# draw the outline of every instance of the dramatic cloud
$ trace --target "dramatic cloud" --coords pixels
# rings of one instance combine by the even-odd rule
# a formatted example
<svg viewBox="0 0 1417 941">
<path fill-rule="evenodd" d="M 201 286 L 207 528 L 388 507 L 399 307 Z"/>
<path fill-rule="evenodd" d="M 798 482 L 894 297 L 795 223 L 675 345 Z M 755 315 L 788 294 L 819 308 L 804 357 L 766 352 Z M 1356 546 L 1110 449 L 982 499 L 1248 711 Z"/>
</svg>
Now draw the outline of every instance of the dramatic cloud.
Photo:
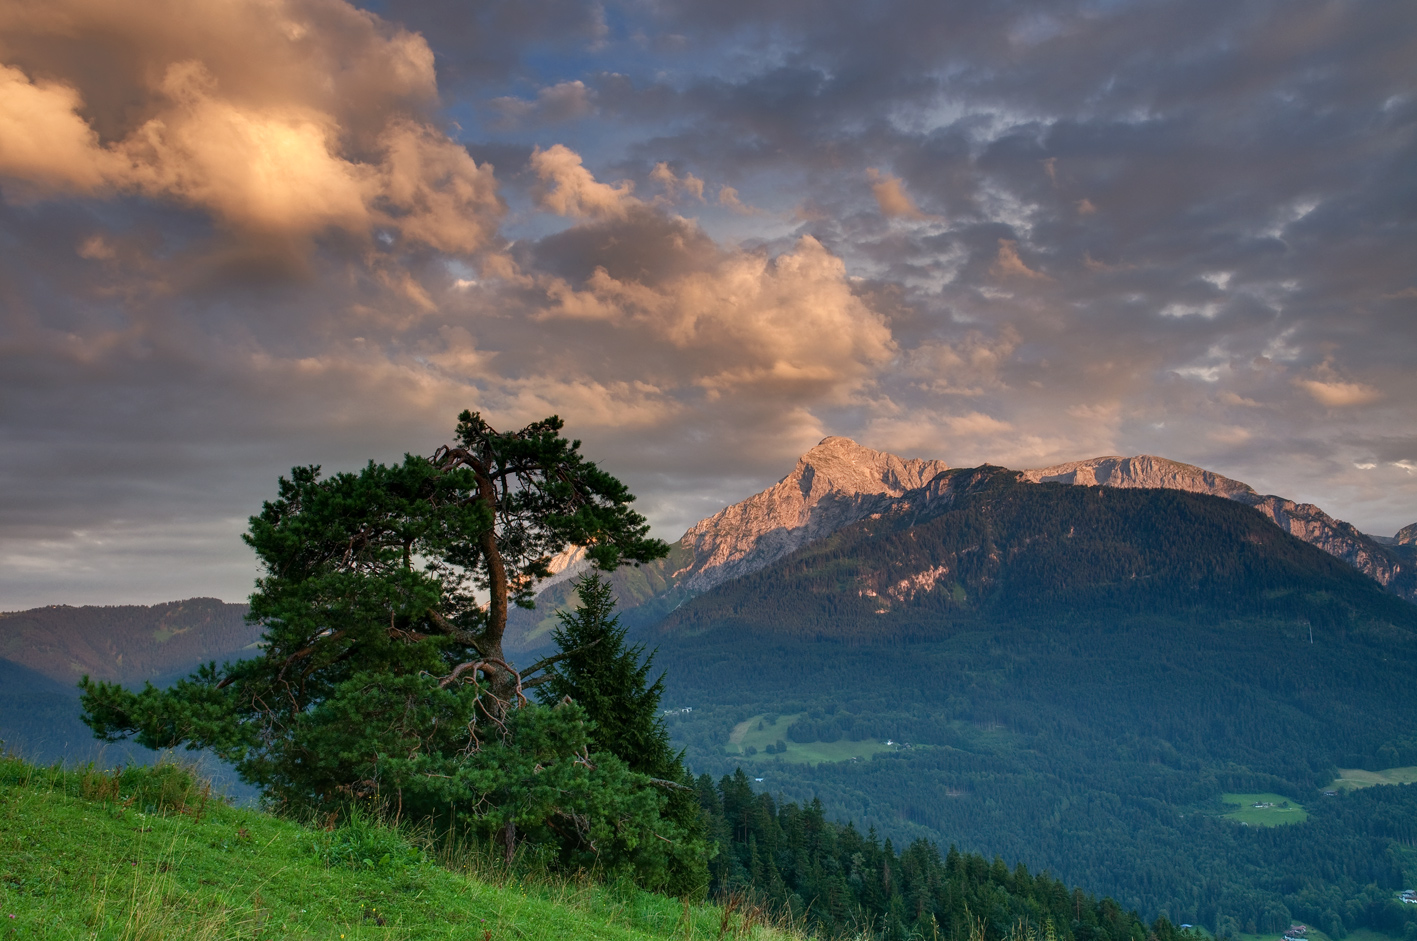
<svg viewBox="0 0 1417 941">
<path fill-rule="evenodd" d="M 43 6 L 21 4 L 0 15 L 0 130 L 0 175 L 38 188 L 41 194 L 114 195 L 131 192 L 203 210 L 249 239 L 311 236 L 333 228 L 369 238 L 379 226 L 441 251 L 472 252 L 488 242 L 502 213 L 492 174 L 429 123 L 436 95 L 432 53 L 422 39 L 342 2 L 147 3 L 119 11 L 108 4 L 73 0 Z M 31 79 L 26 68 L 55 78 Z M 94 59 L 110 67 L 99 75 Z"/>
<path fill-rule="evenodd" d="M 533 151 L 531 165 L 542 185 L 536 190 L 535 196 L 539 207 L 563 216 L 582 218 L 602 218 L 625 219 L 631 209 L 643 204 L 633 196 L 634 183 L 625 180 L 614 186 L 598 182 L 583 165 L 581 157 L 564 145 L 558 144 L 544 150 Z"/>
<path fill-rule="evenodd" d="M 237 534 L 281 473 L 299 462 L 342 468 L 444 444 L 458 409 L 480 408 L 502 427 L 560 412 L 591 455 L 628 480 L 662 537 L 778 479 L 798 454 L 829 433 L 949 463 L 1039 466 L 1108 453 L 1152 453 L 1189 461 L 1323 508 L 1381 535 L 1417 519 L 1417 289 L 1410 264 L 1417 246 L 1417 13 L 1406 6 L 1275 0 L 1066 3 L 755 3 L 394 0 L 365 8 L 344 0 L 12 0 L 0 12 L 0 493 L 0 608 L 56 601 L 160 600 L 200 592 L 240 598 L 253 571 Z"/>
</svg>

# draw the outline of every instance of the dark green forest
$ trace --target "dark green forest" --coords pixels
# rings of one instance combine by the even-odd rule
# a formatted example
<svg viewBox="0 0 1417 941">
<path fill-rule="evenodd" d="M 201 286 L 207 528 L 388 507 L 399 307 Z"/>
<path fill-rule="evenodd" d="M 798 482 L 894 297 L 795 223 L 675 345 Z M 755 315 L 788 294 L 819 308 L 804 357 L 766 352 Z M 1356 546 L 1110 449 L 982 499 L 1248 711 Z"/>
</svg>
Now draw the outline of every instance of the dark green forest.
<svg viewBox="0 0 1417 941">
<path fill-rule="evenodd" d="M 1174 941 L 1181 933 L 1163 916 L 1149 926 L 1109 898 L 1100 900 L 1042 874 L 1033 876 L 1024 865 L 1009 868 L 998 856 L 991 863 L 979 854 L 962 854 L 952 847 L 944 856 L 933 843 L 918 839 L 897 853 L 890 839 L 882 841 L 873 830 L 863 834 L 855 826 L 828 821 L 821 802 L 779 804 L 768 794 L 755 793 L 741 770 L 715 784 L 707 774 L 700 777 L 697 788 L 709 831 L 722 848 L 711 864 L 715 890 L 722 896 L 744 891 L 792 913 L 797 921 L 810 923 L 830 935 L 867 934 L 888 941 L 904 941 L 908 938 L 1031 938 L 1061 941 Z"/>
<path fill-rule="evenodd" d="M 1397 889 L 1417 883 L 1417 787 L 1381 787 L 1326 798 L 1321 791 L 1343 766 L 1372 769 L 1417 764 L 1417 611 L 1333 558 L 1285 534 L 1250 508 L 1216 498 L 1177 492 L 1018 485 L 1008 473 L 984 471 L 957 483 L 953 499 L 852 526 L 763 570 L 688 602 L 646 636 L 659 645 L 669 707 L 671 730 L 695 771 L 729 775 L 741 762 L 758 789 L 804 805 L 819 799 L 826 817 L 872 829 L 903 844 L 918 839 L 1007 859 L 1116 898 L 1125 906 L 1225 933 L 1272 931 L 1294 917 L 1338 935 L 1367 926 L 1402 935 L 1417 915 L 1392 899 Z M 907 744 L 859 761 L 804 765 L 777 754 L 731 755 L 724 748 L 735 723 L 763 713 L 802 715 L 782 736 L 785 741 L 894 741 Z M 1224 792 L 1273 792 L 1309 808 L 1306 823 L 1269 829 L 1222 819 Z M 938 573 L 932 590 L 889 592 L 921 571 Z"/>
</svg>

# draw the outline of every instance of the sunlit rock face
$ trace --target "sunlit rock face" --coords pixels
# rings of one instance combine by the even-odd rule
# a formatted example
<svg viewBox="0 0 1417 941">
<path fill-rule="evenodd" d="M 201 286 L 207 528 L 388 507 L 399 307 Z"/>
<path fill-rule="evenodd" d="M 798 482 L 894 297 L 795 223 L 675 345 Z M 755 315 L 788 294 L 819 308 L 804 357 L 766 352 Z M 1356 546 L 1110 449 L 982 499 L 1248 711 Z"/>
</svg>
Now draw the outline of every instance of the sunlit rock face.
<svg viewBox="0 0 1417 941">
<path fill-rule="evenodd" d="M 905 459 L 860 445 L 844 437 L 828 437 L 801 457 L 793 471 L 774 486 L 693 526 L 679 544 L 690 550 L 692 561 L 671 576 L 676 583 L 696 593 L 758 570 L 793 551 L 854 522 L 891 509 L 913 491 L 922 490 L 949 465 L 942 461 Z M 1025 481 L 1123 488 L 1160 488 L 1215 495 L 1252 506 L 1286 532 L 1342 560 L 1406 599 L 1417 601 L 1417 579 L 1401 557 L 1374 542 L 1350 524 L 1331 517 L 1317 506 L 1259 493 L 1247 484 L 1199 467 L 1151 455 L 1101 457 L 1018 472 Z M 925 503 L 949 498 L 964 481 L 942 477 L 920 496 Z M 1416 523 L 1398 534 L 1398 541 L 1417 542 Z"/>
<path fill-rule="evenodd" d="M 1417 545 L 1417 523 L 1413 523 L 1405 527 L 1398 532 L 1395 537 L 1396 544 L 1401 545 Z"/>
<path fill-rule="evenodd" d="M 680 543 L 691 551 L 693 562 L 673 575 L 690 591 L 700 592 L 763 567 L 793 551 L 858 520 L 887 509 L 907 492 L 919 489 L 949 466 L 943 461 L 906 459 L 859 445 L 846 437 L 828 437 L 801 457 L 793 471 L 774 486 L 724 510 L 690 528 Z"/>
<path fill-rule="evenodd" d="M 1097 485 L 1125 488 L 1161 488 L 1216 495 L 1248 502 L 1247 498 L 1256 496 L 1254 490 L 1245 484 L 1195 466 L 1150 455 L 1132 457 L 1109 456 L 1022 471 L 1024 479 L 1034 482 L 1055 482 L 1079 485 Z"/>
</svg>

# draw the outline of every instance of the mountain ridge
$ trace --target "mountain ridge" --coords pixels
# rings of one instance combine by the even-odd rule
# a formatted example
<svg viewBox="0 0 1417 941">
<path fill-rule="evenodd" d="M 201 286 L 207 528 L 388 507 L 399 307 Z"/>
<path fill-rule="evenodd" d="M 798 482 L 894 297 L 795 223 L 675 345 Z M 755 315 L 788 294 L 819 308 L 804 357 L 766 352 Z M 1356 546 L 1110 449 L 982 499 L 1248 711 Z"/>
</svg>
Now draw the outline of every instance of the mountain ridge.
<svg viewBox="0 0 1417 941">
<path fill-rule="evenodd" d="M 943 475 L 948 481 L 958 472 L 943 461 L 901 457 L 858 444 L 850 438 L 830 435 L 800 457 L 792 470 L 775 484 L 693 525 L 672 547 L 666 560 L 611 574 L 623 617 L 630 626 L 649 626 L 689 599 L 756 571 L 857 521 L 890 512 L 902 501 L 943 499 L 950 485 L 935 483 Z M 1197 466 L 1154 455 L 1111 455 L 1018 471 L 1021 480 L 1034 484 L 1052 483 L 1125 489 L 1152 488 L 1215 495 L 1256 509 L 1276 527 L 1342 560 L 1402 599 L 1417 603 L 1417 564 L 1400 545 L 1387 546 L 1313 505 L 1260 493 L 1247 484 Z M 530 652 L 548 646 L 557 611 L 575 605 L 570 578 L 584 569 L 584 562 L 568 556 L 538 596 L 536 612 L 515 611 L 509 625 L 508 649 Z M 1394 543 L 1417 542 L 1417 523 L 1393 536 Z"/>
</svg>

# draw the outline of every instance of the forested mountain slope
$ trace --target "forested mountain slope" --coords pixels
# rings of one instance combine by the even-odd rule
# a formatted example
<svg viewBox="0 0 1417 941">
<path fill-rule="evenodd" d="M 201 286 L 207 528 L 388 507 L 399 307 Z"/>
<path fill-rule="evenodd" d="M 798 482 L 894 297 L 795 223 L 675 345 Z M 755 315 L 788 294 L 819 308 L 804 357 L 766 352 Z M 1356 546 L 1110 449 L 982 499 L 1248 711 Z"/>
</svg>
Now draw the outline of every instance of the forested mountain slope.
<svg viewBox="0 0 1417 941">
<path fill-rule="evenodd" d="M 85 674 L 104 680 L 133 683 L 186 671 L 201 662 L 234 658 L 257 642 L 262 629 L 245 622 L 246 604 L 227 604 L 213 598 L 198 598 L 149 606 L 132 605 L 76 607 L 57 605 L 17 612 L 0 613 L 0 658 L 18 663 L 62 683 L 72 684 Z"/>
<path fill-rule="evenodd" d="M 83 674 L 140 686 L 147 680 L 160 685 L 187 674 L 203 662 L 234 660 L 254 653 L 261 629 L 245 622 L 246 605 L 198 598 L 150 606 L 54 606 L 0 614 L 0 739 L 6 747 L 36 762 L 69 761 L 150 762 L 155 753 L 130 743 L 103 745 L 95 740 L 91 730 L 80 721 L 77 682 Z M 211 762 L 205 767 L 223 783 L 245 794 L 226 770 Z"/>
<path fill-rule="evenodd" d="M 828 814 L 902 839 L 916 836 L 1016 860 L 1117 897 L 1125 905 L 1222 930 L 1269 930 L 1291 915 L 1335 933 L 1383 921 L 1393 891 L 1417 879 L 1417 787 L 1386 787 L 1330 798 L 1320 793 L 1339 768 L 1417 765 L 1417 610 L 1340 561 L 1278 529 L 1254 509 L 1230 500 L 1180 491 L 1031 484 L 1001 467 L 949 472 L 881 518 L 862 520 L 759 571 L 690 600 L 643 637 L 659 647 L 671 707 L 693 709 L 669 718 L 695 769 L 726 774 L 742 763 L 766 790 L 803 802 L 819 795 Z M 1272 830 L 1227 818 L 1226 794 L 1272 794 L 1307 809 L 1307 821 Z M 745 720 L 778 727 L 783 752 L 747 754 L 728 737 Z M 861 760 L 823 761 L 832 751 L 859 752 Z"/>
</svg>

